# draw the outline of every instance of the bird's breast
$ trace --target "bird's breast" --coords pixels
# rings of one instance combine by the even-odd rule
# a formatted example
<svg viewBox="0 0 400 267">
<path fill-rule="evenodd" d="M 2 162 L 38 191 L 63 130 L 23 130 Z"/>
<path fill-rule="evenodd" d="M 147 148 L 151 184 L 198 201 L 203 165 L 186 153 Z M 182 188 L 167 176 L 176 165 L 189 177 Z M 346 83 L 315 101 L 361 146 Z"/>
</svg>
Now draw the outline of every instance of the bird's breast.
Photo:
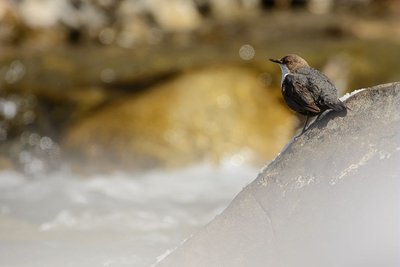
<svg viewBox="0 0 400 267">
<path fill-rule="evenodd" d="M 284 80 L 286 77 L 290 72 L 286 65 L 284 64 L 279 64 L 279 65 L 281 69 L 281 75 L 282 73 L 281 82 L 281 87 L 283 84 Z"/>
</svg>

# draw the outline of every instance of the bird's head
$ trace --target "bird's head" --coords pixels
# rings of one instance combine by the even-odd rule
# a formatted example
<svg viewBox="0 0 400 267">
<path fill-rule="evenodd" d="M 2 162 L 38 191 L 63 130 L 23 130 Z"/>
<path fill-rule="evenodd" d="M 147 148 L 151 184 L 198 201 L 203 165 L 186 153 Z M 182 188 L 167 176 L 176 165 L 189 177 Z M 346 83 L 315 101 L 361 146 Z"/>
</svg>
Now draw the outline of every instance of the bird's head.
<svg viewBox="0 0 400 267">
<path fill-rule="evenodd" d="M 291 72 L 292 72 L 302 67 L 307 67 L 309 66 L 307 62 L 304 59 L 297 55 L 293 54 L 290 54 L 280 59 L 270 59 L 272 62 L 280 64 L 281 68 L 284 66 Z"/>
</svg>

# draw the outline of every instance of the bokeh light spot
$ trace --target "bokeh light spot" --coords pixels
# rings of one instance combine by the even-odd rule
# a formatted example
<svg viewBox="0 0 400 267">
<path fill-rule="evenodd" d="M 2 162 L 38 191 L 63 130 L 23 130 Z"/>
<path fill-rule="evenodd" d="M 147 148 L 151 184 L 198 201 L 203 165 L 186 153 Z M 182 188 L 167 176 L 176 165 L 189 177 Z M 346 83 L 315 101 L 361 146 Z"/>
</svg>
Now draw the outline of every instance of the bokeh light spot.
<svg viewBox="0 0 400 267">
<path fill-rule="evenodd" d="M 255 50 L 252 45 L 246 44 L 244 46 L 243 44 L 239 50 L 239 53 L 240 57 L 244 60 L 251 60 L 255 55 Z"/>
</svg>

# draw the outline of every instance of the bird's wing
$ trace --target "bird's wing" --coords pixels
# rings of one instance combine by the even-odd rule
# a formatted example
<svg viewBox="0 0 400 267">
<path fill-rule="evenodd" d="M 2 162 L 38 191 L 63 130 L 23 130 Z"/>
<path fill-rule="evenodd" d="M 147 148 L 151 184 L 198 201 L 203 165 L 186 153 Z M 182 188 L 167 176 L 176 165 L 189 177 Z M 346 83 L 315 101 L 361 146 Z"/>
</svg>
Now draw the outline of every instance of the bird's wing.
<svg viewBox="0 0 400 267">
<path fill-rule="evenodd" d="M 313 93 L 317 88 L 310 88 L 311 85 L 308 81 L 307 77 L 301 74 L 292 73 L 287 75 L 283 83 L 285 90 L 284 94 L 287 102 L 290 106 L 290 102 L 297 107 L 297 111 L 301 113 L 308 113 L 306 112 L 318 113 L 322 110 L 317 106 L 314 98 Z"/>
<path fill-rule="evenodd" d="M 317 70 L 309 68 L 312 74 L 307 76 L 309 80 L 309 84 L 313 84 L 317 89 L 318 94 L 314 95 L 314 99 L 316 99 L 319 105 L 324 106 L 339 111 L 345 108 L 344 104 L 338 99 L 337 90 L 335 86 L 329 79 L 327 76 Z"/>
</svg>

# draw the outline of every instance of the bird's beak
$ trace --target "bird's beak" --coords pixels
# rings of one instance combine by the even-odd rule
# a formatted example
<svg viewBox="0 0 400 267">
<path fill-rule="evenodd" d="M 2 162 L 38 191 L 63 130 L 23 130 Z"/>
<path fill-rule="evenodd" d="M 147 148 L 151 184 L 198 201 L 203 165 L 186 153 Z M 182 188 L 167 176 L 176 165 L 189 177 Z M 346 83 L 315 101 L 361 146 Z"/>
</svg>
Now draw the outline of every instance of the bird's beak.
<svg viewBox="0 0 400 267">
<path fill-rule="evenodd" d="M 275 63 L 282 64 L 281 60 L 275 59 L 268 59 L 271 61 Z"/>
</svg>

